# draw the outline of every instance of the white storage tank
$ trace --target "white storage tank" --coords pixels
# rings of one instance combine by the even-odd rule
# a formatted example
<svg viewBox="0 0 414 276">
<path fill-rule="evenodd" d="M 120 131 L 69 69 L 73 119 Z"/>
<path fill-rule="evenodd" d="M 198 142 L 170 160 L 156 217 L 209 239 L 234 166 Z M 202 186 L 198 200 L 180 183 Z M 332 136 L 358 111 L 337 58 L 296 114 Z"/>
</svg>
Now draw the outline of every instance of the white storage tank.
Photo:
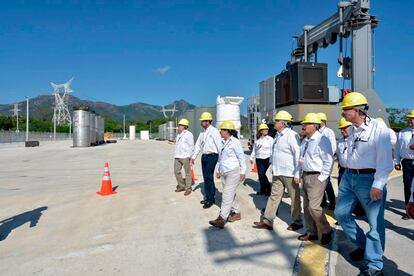
<svg viewBox="0 0 414 276">
<path fill-rule="evenodd" d="M 136 132 L 136 126 L 134 125 L 130 125 L 129 128 L 129 139 L 131 140 L 135 140 Z"/>
<path fill-rule="evenodd" d="M 90 114 L 88 111 L 82 110 L 75 110 L 73 113 L 73 147 L 89 147 L 91 143 L 90 138 Z"/>
<path fill-rule="evenodd" d="M 216 127 L 219 128 L 222 122 L 228 120 L 232 121 L 235 125 L 236 131 L 240 132 L 241 125 L 240 110 L 240 106 L 244 99 L 243 97 L 234 96 L 230 96 L 222 97 L 218 96 L 216 102 L 216 117 L 215 119 L 216 123 Z"/>
</svg>

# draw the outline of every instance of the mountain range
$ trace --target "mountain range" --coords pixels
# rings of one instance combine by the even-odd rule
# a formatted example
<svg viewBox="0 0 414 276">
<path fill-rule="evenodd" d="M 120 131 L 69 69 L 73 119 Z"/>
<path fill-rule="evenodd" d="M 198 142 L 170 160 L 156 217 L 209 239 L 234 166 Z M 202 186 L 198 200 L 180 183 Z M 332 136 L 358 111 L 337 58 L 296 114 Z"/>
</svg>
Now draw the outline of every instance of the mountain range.
<svg viewBox="0 0 414 276">
<path fill-rule="evenodd" d="M 163 118 L 163 115 L 161 111 L 162 106 L 139 102 L 126 105 L 116 105 L 104 102 L 84 100 L 69 95 L 68 101 L 70 111 L 75 107 L 86 106 L 97 113 L 105 117 L 115 121 L 123 121 L 123 115 L 125 115 L 126 120 L 145 121 L 161 118 Z M 51 120 L 53 116 L 53 108 L 55 100 L 54 95 L 42 95 L 37 97 L 30 99 L 29 105 L 30 109 L 30 116 L 33 118 Z M 177 111 L 175 115 L 182 115 L 188 110 L 195 108 L 195 106 L 182 99 L 181 100 L 177 100 L 165 106 L 165 109 L 173 108 L 175 106 Z M 0 114 L 5 115 L 12 115 L 13 104 L 0 104 Z M 26 102 L 24 101 L 19 103 L 19 109 L 22 109 L 19 113 L 20 116 L 25 116 L 26 106 Z"/>
</svg>

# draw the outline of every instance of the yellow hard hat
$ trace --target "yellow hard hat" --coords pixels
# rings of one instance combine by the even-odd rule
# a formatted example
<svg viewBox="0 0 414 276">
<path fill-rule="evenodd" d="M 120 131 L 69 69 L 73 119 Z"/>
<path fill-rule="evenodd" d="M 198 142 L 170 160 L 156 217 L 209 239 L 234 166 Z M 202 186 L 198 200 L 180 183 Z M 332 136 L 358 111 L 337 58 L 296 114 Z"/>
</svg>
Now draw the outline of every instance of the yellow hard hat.
<svg viewBox="0 0 414 276">
<path fill-rule="evenodd" d="M 274 118 L 275 122 L 277 120 L 289 121 L 291 122 L 293 121 L 293 117 L 292 116 L 289 112 L 282 110 L 280 111 L 275 114 Z"/>
<path fill-rule="evenodd" d="M 235 130 L 235 126 L 233 122 L 231 121 L 226 120 L 228 121 L 223 121 L 221 125 L 220 124 L 220 129 L 233 130 Z"/>
<path fill-rule="evenodd" d="M 410 111 L 406 116 L 408 118 L 414 118 L 414 109 Z"/>
<path fill-rule="evenodd" d="M 353 124 L 351 123 L 344 118 L 343 117 L 339 120 L 338 124 L 338 128 L 340 129 L 351 126 Z"/>
<path fill-rule="evenodd" d="M 352 92 L 344 96 L 341 106 L 342 110 L 343 109 L 351 107 L 366 105 L 368 105 L 368 102 L 365 96 L 358 92 Z"/>
<path fill-rule="evenodd" d="M 264 123 L 263 123 L 259 125 L 258 131 L 260 131 L 264 129 L 269 129 L 268 125 Z"/>
<path fill-rule="evenodd" d="M 184 118 L 183 118 L 178 122 L 178 125 L 188 126 L 187 127 L 189 126 L 189 120 L 188 120 Z"/>
<path fill-rule="evenodd" d="M 380 117 L 375 118 L 377 121 L 384 122 L 384 119 Z"/>
<path fill-rule="evenodd" d="M 318 115 L 319 114 L 313 113 L 307 113 L 304 118 L 301 124 L 321 124 L 321 121 Z"/>
<path fill-rule="evenodd" d="M 213 119 L 213 117 L 211 113 L 209 112 L 204 112 L 201 114 L 200 121 L 212 121 Z"/>
<path fill-rule="evenodd" d="M 325 113 L 321 112 L 317 113 L 318 117 L 319 115 L 320 120 L 325 121 L 327 121 L 327 115 Z"/>
</svg>

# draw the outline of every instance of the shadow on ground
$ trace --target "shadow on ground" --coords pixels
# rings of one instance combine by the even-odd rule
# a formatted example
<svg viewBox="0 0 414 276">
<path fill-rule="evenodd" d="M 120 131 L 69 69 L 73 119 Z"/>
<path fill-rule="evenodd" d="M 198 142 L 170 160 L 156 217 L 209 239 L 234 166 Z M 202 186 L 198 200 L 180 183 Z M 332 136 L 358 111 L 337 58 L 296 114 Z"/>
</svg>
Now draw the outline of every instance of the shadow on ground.
<svg viewBox="0 0 414 276">
<path fill-rule="evenodd" d="M 30 226 L 31 228 L 36 226 L 42 214 L 42 212 L 48 209 L 48 207 L 44 206 L 20 214 L 9 218 L 2 221 L 0 221 L 0 241 L 1 241 L 5 240 L 12 231 L 17 228 L 27 223 L 28 222 L 30 222 Z"/>
</svg>

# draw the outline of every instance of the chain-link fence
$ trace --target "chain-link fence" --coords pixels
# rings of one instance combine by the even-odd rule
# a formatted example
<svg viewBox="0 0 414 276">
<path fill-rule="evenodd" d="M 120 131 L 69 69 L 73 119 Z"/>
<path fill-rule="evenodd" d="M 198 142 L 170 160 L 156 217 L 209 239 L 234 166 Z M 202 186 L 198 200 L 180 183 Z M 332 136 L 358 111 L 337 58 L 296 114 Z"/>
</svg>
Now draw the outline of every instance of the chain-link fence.
<svg viewBox="0 0 414 276">
<path fill-rule="evenodd" d="M 0 130 L 0 143 L 5 143 L 24 142 L 26 139 L 26 132 L 24 131 L 17 132 L 13 131 L 8 131 Z M 51 141 L 55 140 L 53 132 L 29 132 L 29 140 L 44 141 Z M 71 139 L 71 136 L 69 136 L 69 133 L 56 133 L 56 140 L 67 140 Z"/>
</svg>

